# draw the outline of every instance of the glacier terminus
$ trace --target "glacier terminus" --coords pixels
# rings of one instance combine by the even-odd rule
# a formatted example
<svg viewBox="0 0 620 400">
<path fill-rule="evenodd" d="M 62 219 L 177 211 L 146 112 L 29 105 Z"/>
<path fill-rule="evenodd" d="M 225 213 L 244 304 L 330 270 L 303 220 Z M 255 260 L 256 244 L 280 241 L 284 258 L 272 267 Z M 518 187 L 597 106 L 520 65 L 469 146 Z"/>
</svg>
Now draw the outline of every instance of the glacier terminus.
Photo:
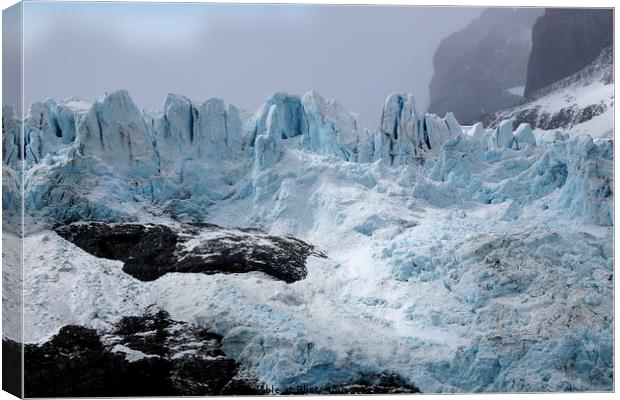
<svg viewBox="0 0 620 400">
<path fill-rule="evenodd" d="M 172 377 L 194 374 L 174 360 L 185 357 L 220 363 L 229 374 L 204 386 L 188 386 L 172 379 L 170 388 L 186 394 L 232 393 L 240 385 L 264 387 L 339 387 L 361 392 L 366 386 L 430 393 L 495 392 L 608 391 L 613 389 L 613 198 L 613 138 L 600 133 L 610 131 L 598 125 L 544 130 L 506 117 L 488 129 L 481 123 L 463 125 L 450 113 L 442 116 L 420 112 L 411 94 L 391 93 L 378 113 L 378 127 L 369 130 L 343 106 L 312 91 L 299 96 L 276 92 L 254 113 L 213 97 L 201 102 L 170 93 L 158 112 L 140 109 L 125 90 L 105 93 L 94 101 L 72 98 L 62 101 L 47 100 L 31 104 L 22 120 L 10 106 L 3 109 L 3 205 L 6 219 L 24 203 L 24 342 L 34 354 L 46 343 L 62 343 L 77 328 L 101 342 L 109 360 L 130 369 L 147 360 L 162 360 Z M 184 332 L 190 342 L 209 336 L 209 347 L 187 346 L 166 335 L 156 355 L 136 338 L 135 324 L 145 324 L 144 332 Z M 18 230 L 5 234 L 6 257 L 17 256 Z M 5 338 L 20 341 L 18 322 L 5 317 Z M 5 271 L 4 293 L 19 284 L 19 271 Z M 24 147 L 20 147 L 19 130 L 24 128 Z"/>
</svg>

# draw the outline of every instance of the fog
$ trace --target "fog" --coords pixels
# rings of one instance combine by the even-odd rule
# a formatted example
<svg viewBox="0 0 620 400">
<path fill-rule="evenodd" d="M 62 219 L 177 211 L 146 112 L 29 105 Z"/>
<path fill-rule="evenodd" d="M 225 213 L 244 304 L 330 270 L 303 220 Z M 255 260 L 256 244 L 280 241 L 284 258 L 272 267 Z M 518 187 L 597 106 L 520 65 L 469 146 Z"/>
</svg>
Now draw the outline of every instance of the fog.
<svg viewBox="0 0 620 400">
<path fill-rule="evenodd" d="M 75 96 L 92 100 L 108 90 L 127 89 L 138 106 L 150 109 L 160 109 L 167 92 L 183 94 L 195 100 L 217 97 L 246 109 L 255 110 L 272 93 L 277 91 L 298 94 L 313 90 L 339 102 L 352 112 L 358 113 L 363 124 L 371 129 L 376 125 L 385 97 L 393 91 L 413 93 L 419 108 L 425 109 L 429 101 L 428 86 L 433 72 L 432 56 L 442 38 L 462 28 L 481 13 L 482 8 L 454 7 L 254 5 L 131 3 L 45 3 L 29 2 L 24 4 L 24 95 L 26 103 L 50 97 L 57 100 Z"/>
</svg>

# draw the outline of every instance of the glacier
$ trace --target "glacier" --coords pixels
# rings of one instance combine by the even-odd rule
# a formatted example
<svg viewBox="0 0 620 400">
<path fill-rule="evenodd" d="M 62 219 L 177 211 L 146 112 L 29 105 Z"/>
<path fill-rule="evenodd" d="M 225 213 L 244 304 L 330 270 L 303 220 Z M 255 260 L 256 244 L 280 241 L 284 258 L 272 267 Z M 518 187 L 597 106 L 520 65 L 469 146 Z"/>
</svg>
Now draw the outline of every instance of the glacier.
<svg viewBox="0 0 620 400">
<path fill-rule="evenodd" d="M 33 103 L 22 122 L 9 107 L 3 109 L 3 206 L 19 204 L 21 175 L 25 208 L 24 271 L 24 331 L 28 344 L 48 340 L 67 324 L 79 324 L 104 331 L 124 316 L 142 314 L 146 308 L 156 304 L 176 320 L 194 324 L 221 335 L 223 350 L 266 384 L 279 386 L 344 384 L 365 374 L 393 371 L 427 392 L 613 390 L 613 139 L 558 130 L 542 131 L 506 118 L 494 128 L 461 125 L 451 113 L 441 116 L 419 112 L 412 95 L 396 93 L 387 96 L 376 130 L 367 129 L 341 105 L 312 91 L 300 96 L 275 93 L 256 112 L 248 112 L 214 97 L 200 103 L 175 93 L 167 96 L 161 111 L 140 110 L 125 90 L 105 94 L 92 102 L 75 98 Z M 83 221 L 173 224 L 204 222 L 232 228 L 258 228 L 270 234 L 297 237 L 317 247 L 328 258 L 308 257 L 306 278 L 293 283 L 280 282 L 260 273 L 212 275 L 169 273 L 151 282 L 141 282 L 122 272 L 122 262 L 94 257 L 54 233 L 54 226 Z M 19 152 L 18 132 L 23 123 L 25 148 Z"/>
</svg>

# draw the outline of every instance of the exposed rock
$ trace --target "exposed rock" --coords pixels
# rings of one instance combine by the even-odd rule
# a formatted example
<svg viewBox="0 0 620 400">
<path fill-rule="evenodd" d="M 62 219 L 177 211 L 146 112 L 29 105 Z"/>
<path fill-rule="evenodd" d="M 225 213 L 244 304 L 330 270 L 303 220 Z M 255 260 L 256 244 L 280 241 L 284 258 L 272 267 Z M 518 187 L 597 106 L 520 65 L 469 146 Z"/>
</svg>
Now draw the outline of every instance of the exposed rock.
<svg viewBox="0 0 620 400">
<path fill-rule="evenodd" d="M 613 9 L 586 9 L 578 8 L 572 9 L 550 8 L 535 22 L 532 31 L 532 48 L 527 67 L 527 79 L 524 97 L 531 97 L 536 91 L 575 73 L 591 63 L 600 53 L 604 48 L 612 46 L 613 40 Z"/>
<path fill-rule="evenodd" d="M 587 66 L 575 73 L 550 85 L 531 93 L 528 100 L 523 101 L 515 106 L 499 112 L 486 114 L 474 119 L 469 123 L 482 121 L 486 127 L 495 128 L 503 119 L 514 118 L 516 125 L 527 123 L 532 127 L 546 130 L 559 129 L 568 129 L 592 119 L 604 113 L 613 107 L 613 51 L 611 47 L 607 47 Z M 587 98 L 587 91 L 594 86 L 602 83 L 605 90 L 592 104 L 583 104 L 583 98 Z M 599 132 L 589 132 L 590 135 L 601 136 Z M 585 95 L 581 96 L 579 91 L 584 91 Z M 610 130 L 612 126 L 610 117 Z"/>
<path fill-rule="evenodd" d="M 308 255 L 322 255 L 314 250 L 313 246 L 295 238 L 272 236 L 258 230 L 248 229 L 242 230 L 221 228 L 215 225 L 205 224 L 184 225 L 176 231 L 165 225 L 118 223 L 112 224 L 91 222 L 70 224 L 56 228 L 56 233 L 94 256 L 124 261 L 123 271 L 142 281 L 154 280 L 169 272 L 202 273 L 210 274 L 221 273 L 246 273 L 252 271 L 258 271 L 289 283 L 304 279 L 308 273 L 305 264 Z"/>
<path fill-rule="evenodd" d="M 318 388 L 306 387 L 288 388 L 281 393 L 286 395 L 305 394 L 410 394 L 421 393 L 420 389 L 397 374 L 388 371 L 384 371 L 376 374 L 364 374 L 358 379 L 346 384 L 329 386 Z"/>
<path fill-rule="evenodd" d="M 435 72 L 430 85 L 430 102 L 429 111 L 441 115 L 451 111 L 459 121 L 468 121 L 479 115 L 504 109 L 518 102 L 522 98 L 517 89 L 525 87 L 527 62 L 531 47 L 531 28 L 538 16 L 542 13 L 542 9 L 526 8 L 498 8 L 488 9 L 466 27 L 442 40 L 433 58 Z"/>
<path fill-rule="evenodd" d="M 149 312 L 142 316 L 122 318 L 111 331 L 99 333 L 86 327 L 69 325 L 64 327 L 49 341 L 41 345 L 27 344 L 25 348 L 25 396 L 32 397 L 183 396 L 197 396 L 226 394 L 261 394 L 260 385 L 241 370 L 240 365 L 221 350 L 221 337 L 203 329 L 184 323 L 173 321 L 165 311 Z"/>
<path fill-rule="evenodd" d="M 6 391 L 15 396 L 21 399 L 22 383 L 22 350 L 20 344 L 12 340 L 3 338 L 2 343 L 2 390 Z"/>
<path fill-rule="evenodd" d="M 166 311 L 148 310 L 144 315 L 124 317 L 109 330 L 101 332 L 81 326 L 67 325 L 48 341 L 42 344 L 27 344 L 24 348 L 25 368 L 24 375 L 26 397 L 186 396 L 225 395 L 292 394 L 380 394 L 419 393 L 420 389 L 397 374 L 389 372 L 362 374 L 355 380 L 345 384 L 320 387 L 309 387 L 305 386 L 278 388 L 260 383 L 250 372 L 222 351 L 222 337 L 193 325 L 172 320 Z M 17 344 L 10 340 L 3 340 L 4 349 L 18 349 Z"/>
</svg>

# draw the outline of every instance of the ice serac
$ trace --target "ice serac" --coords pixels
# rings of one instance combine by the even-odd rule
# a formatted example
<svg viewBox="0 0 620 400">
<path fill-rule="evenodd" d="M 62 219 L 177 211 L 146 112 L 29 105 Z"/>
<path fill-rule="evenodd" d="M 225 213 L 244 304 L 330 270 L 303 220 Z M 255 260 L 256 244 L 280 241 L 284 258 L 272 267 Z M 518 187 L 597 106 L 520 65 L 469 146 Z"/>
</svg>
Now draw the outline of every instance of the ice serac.
<svg viewBox="0 0 620 400">
<path fill-rule="evenodd" d="M 283 140 L 290 139 L 299 136 L 308 131 L 307 121 L 300 96 L 293 96 L 283 93 L 275 93 L 267 99 L 267 100 L 254 115 L 250 122 L 250 131 L 248 137 L 248 141 L 254 152 L 254 164 L 257 169 L 261 169 L 270 165 L 277 161 L 280 157 L 281 151 L 280 147 Z"/>
<path fill-rule="evenodd" d="M 67 144 L 72 143 L 75 139 L 76 132 L 75 129 L 75 119 L 76 113 L 80 111 L 80 107 L 85 105 L 78 100 L 73 101 L 62 102 L 56 105 L 56 119 L 59 130 L 61 134 L 63 144 Z"/>
<path fill-rule="evenodd" d="M 346 161 L 357 162 L 369 162 L 372 156 L 372 145 L 369 132 L 360 127 L 356 116 L 350 113 L 340 104 L 332 100 L 327 100 L 315 92 L 309 92 L 300 97 L 279 93 L 273 94 L 253 117 L 251 130 L 249 136 L 250 143 L 255 145 L 255 151 L 260 152 L 259 148 L 274 151 L 273 147 L 277 141 L 286 141 L 289 146 L 297 147 L 310 152 L 328 156 L 334 156 Z M 263 159 L 263 155 L 255 154 L 256 159 Z M 269 137 L 270 146 L 264 147 Z M 299 140 L 288 141 L 299 136 Z"/>
<path fill-rule="evenodd" d="M 463 133 L 463 129 L 452 112 L 447 112 L 444 118 L 444 119 L 451 135 L 458 135 Z"/>
<path fill-rule="evenodd" d="M 518 150 L 526 146 L 534 146 L 536 143 L 536 139 L 533 133 L 531 126 L 527 123 L 521 123 L 515 131 L 514 134 L 514 149 Z"/>
<path fill-rule="evenodd" d="M 450 118 L 451 128 L 446 120 L 439 117 L 439 115 L 427 113 L 424 117 L 422 124 L 422 130 L 424 137 L 428 139 L 429 150 L 439 154 L 443 145 L 449 140 L 450 140 L 457 131 L 457 127 L 453 124 L 456 122 L 454 118 Z"/>
<path fill-rule="evenodd" d="M 25 212 L 29 215 L 36 217 L 46 217 L 53 221 L 63 221 L 68 222 L 84 220 L 101 220 L 105 221 L 131 219 L 140 208 L 139 202 L 146 200 L 136 190 L 135 186 L 130 184 L 126 176 L 120 175 L 110 166 L 93 156 L 82 155 L 72 147 L 66 154 L 57 156 L 50 155 L 45 161 L 30 168 L 25 177 L 24 182 L 25 187 L 24 202 Z"/>
<path fill-rule="evenodd" d="M 483 124 L 480 122 L 478 122 L 475 124 L 465 132 L 467 136 L 471 137 L 480 143 L 481 148 L 485 148 L 483 146 L 487 144 L 488 139 L 488 135 L 485 129 Z"/>
<path fill-rule="evenodd" d="M 64 144 L 62 138 L 62 132 L 59 128 L 55 113 L 56 105 L 51 99 L 44 102 L 35 102 L 30 105 L 25 121 L 24 128 L 24 140 L 26 144 L 26 164 L 29 166 L 39 162 L 48 154 L 54 153 Z"/>
<path fill-rule="evenodd" d="M 581 218 L 592 223 L 605 226 L 613 226 L 614 221 L 613 214 L 613 196 L 614 192 L 613 171 L 613 141 L 609 139 L 594 140 L 589 137 L 580 137 L 575 140 L 569 142 L 566 147 L 567 178 L 557 201 L 559 207 L 569 210 L 570 214 Z"/>
<path fill-rule="evenodd" d="M 267 129 L 267 119 L 273 107 L 274 111 L 272 118 L 277 119 L 280 126 L 280 134 L 282 139 L 289 139 L 308 131 L 307 122 L 304 115 L 303 105 L 299 96 L 293 96 L 283 93 L 274 93 L 266 102 L 255 115 L 252 121 L 253 125 L 253 135 L 252 140 L 258 135 L 266 133 Z"/>
<path fill-rule="evenodd" d="M 245 127 L 246 117 L 240 109 L 217 98 L 210 98 L 201 103 L 192 101 L 184 96 L 169 94 L 165 100 L 163 113 L 159 116 L 147 118 L 147 126 L 151 125 L 160 169 L 159 178 L 151 182 L 151 186 L 146 188 L 148 193 L 156 202 L 161 203 L 172 200 L 176 207 L 186 203 L 183 198 L 187 196 L 201 198 L 205 201 L 218 200 L 231 195 L 235 190 L 234 183 L 240 181 L 248 163 L 249 157 L 245 152 L 248 146 Z"/>
<path fill-rule="evenodd" d="M 209 98 L 204 102 L 196 106 L 196 111 L 193 121 L 193 146 L 197 158 L 205 160 L 219 160 L 227 157 L 233 152 L 237 152 L 241 150 L 242 138 L 242 126 L 239 111 L 236 107 L 225 104 L 223 100 L 218 98 Z"/>
<path fill-rule="evenodd" d="M 229 196 L 234 188 L 234 184 L 241 181 L 241 177 L 246 171 L 249 162 L 249 158 L 246 152 L 247 147 L 245 126 L 246 118 L 238 108 L 225 102 L 218 98 L 210 98 L 203 102 L 196 104 L 192 116 L 192 139 L 190 148 L 186 152 L 186 160 L 181 166 L 179 179 L 186 185 L 190 185 L 190 192 L 197 195 L 203 195 L 216 200 Z"/>
<path fill-rule="evenodd" d="M 81 115 L 76 127 L 76 140 L 81 154 L 95 156 L 118 171 L 132 176 L 145 177 L 152 176 L 158 172 L 158 162 L 152 137 L 149 131 L 140 111 L 135 105 L 126 90 L 121 90 L 103 95 L 96 101 L 87 114 Z"/>
<path fill-rule="evenodd" d="M 513 133 L 513 127 L 515 122 L 515 118 L 512 118 L 501 121 L 494 131 L 494 146 L 499 149 L 504 148 L 518 150 L 522 149 L 527 146 L 535 146 L 536 140 L 531 126 L 527 123 L 520 123 L 518 127 Z"/>
<path fill-rule="evenodd" d="M 3 130 L 2 135 L 2 158 L 3 164 L 13 169 L 17 169 L 18 162 L 21 157 L 19 149 L 19 136 L 20 122 L 17 118 L 14 108 L 11 106 L 3 106 L 2 111 L 2 126 Z"/>
<path fill-rule="evenodd" d="M 193 107 L 191 100 L 186 97 L 173 94 L 169 94 L 164 101 L 163 115 L 155 121 L 154 131 L 160 159 L 165 166 L 162 170 L 165 174 L 168 164 L 173 164 L 191 155 L 191 144 L 193 136 L 193 127 L 194 115 L 197 113 Z"/>
<path fill-rule="evenodd" d="M 16 218 L 21 212 L 20 184 L 21 176 L 20 162 L 22 155 L 20 152 L 20 122 L 12 106 L 3 106 L 2 113 L 2 207 L 4 220 L 9 221 L 12 216 Z M 17 224 L 13 224 L 5 223 L 4 228 L 17 228 Z"/>
<path fill-rule="evenodd" d="M 413 97 L 409 94 L 402 94 L 394 93 L 389 95 L 385 103 L 375 138 L 374 159 L 382 159 L 390 165 L 405 165 L 415 160 L 420 160 L 427 153 L 437 154 L 441 148 L 451 137 L 464 132 L 452 113 L 447 113 L 443 119 L 433 114 L 420 115 L 417 111 Z"/>
<path fill-rule="evenodd" d="M 512 128 L 514 121 L 513 119 L 509 119 L 501 122 L 495 131 L 495 143 L 498 148 L 511 148 L 513 144 L 514 138 Z"/>
<path fill-rule="evenodd" d="M 359 125 L 357 117 L 350 113 L 340 104 L 332 100 L 327 101 L 324 97 L 314 92 L 308 92 L 302 96 L 301 101 L 303 106 L 304 116 L 307 122 L 307 130 L 301 138 L 301 147 L 312 152 L 339 157 L 343 160 L 355 162 L 368 162 L 371 156 L 370 139 L 370 134 Z"/>
<path fill-rule="evenodd" d="M 390 165 L 402 165 L 407 163 L 411 157 L 416 157 L 421 155 L 425 151 L 430 149 L 428 141 L 420 127 L 417 112 L 412 95 L 393 93 L 386 99 L 375 139 L 375 147 L 374 158 L 388 161 Z"/>
<path fill-rule="evenodd" d="M 267 115 L 265 123 L 265 131 L 257 136 L 254 143 L 255 153 L 255 167 L 260 170 L 275 164 L 281 158 L 281 143 L 284 139 L 282 134 L 283 130 L 283 122 L 279 115 L 278 107 L 274 104 L 272 104 Z"/>
</svg>

